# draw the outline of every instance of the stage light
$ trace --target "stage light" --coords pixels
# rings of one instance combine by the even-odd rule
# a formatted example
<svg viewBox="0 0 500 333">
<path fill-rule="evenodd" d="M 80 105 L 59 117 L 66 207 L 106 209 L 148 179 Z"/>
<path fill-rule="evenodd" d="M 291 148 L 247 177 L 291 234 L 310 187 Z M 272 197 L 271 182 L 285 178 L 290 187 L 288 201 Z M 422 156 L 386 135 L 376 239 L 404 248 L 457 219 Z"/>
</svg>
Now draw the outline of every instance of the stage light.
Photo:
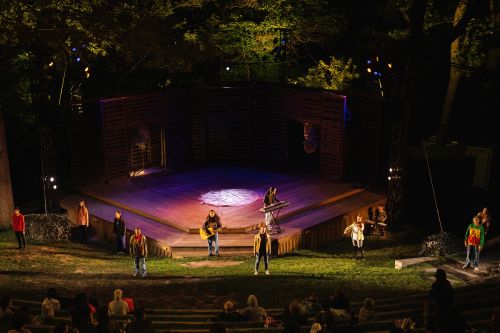
<svg viewBox="0 0 500 333">
<path fill-rule="evenodd" d="M 54 62 L 52 61 L 47 65 L 50 67 L 52 67 L 54 64 Z"/>
<path fill-rule="evenodd" d="M 81 58 L 79 57 L 77 57 L 76 60 L 78 62 L 80 62 Z"/>
<path fill-rule="evenodd" d="M 392 64 L 390 63 L 388 63 L 387 67 L 388 65 L 388 68 L 392 69 Z"/>
<path fill-rule="evenodd" d="M 76 46 L 75 48 L 74 46 L 71 50 L 74 52 L 78 51 L 77 50 Z"/>
<path fill-rule="evenodd" d="M 371 68 L 367 68 L 367 72 L 370 73 L 372 72 Z"/>
<path fill-rule="evenodd" d="M 379 57 L 377 55 L 376 57 L 376 61 L 378 62 L 379 61 Z"/>
<path fill-rule="evenodd" d="M 389 172 L 392 173 L 393 171 L 393 169 L 391 168 L 389 168 Z"/>
<path fill-rule="evenodd" d="M 377 76 L 378 74 L 377 70 L 376 72 L 375 70 L 374 75 Z"/>
<path fill-rule="evenodd" d="M 367 60 L 367 64 L 371 64 L 371 60 Z"/>
<path fill-rule="evenodd" d="M 89 67 L 85 67 L 85 71 L 84 69 L 85 72 L 89 72 Z"/>
<path fill-rule="evenodd" d="M 86 78 L 89 79 L 90 78 L 90 74 L 88 71 L 86 74 Z"/>
<path fill-rule="evenodd" d="M 53 187 L 53 190 L 55 190 L 57 189 L 57 185 L 53 185 L 52 189 Z"/>
<path fill-rule="evenodd" d="M 54 177 L 50 177 L 49 180 L 50 182 L 54 182 L 55 180 L 55 178 Z"/>
<path fill-rule="evenodd" d="M 388 176 L 388 180 L 390 181 L 391 180 L 391 176 Z"/>
<path fill-rule="evenodd" d="M 225 69 L 227 70 L 225 71 L 229 71 L 230 69 L 230 67 L 228 65 Z"/>
</svg>

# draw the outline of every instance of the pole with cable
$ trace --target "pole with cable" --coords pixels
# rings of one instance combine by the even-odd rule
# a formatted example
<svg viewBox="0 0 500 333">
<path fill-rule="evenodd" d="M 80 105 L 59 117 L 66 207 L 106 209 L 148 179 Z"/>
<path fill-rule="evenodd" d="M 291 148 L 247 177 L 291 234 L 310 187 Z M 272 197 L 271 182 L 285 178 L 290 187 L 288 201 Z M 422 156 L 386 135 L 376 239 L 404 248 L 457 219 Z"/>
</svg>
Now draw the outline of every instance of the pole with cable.
<svg viewBox="0 0 500 333">
<path fill-rule="evenodd" d="M 435 190 L 432 177 L 429 161 L 425 143 L 424 141 L 423 146 L 425 155 L 427 166 L 428 172 L 432 190 L 434 202 L 435 204 L 437 214 L 440 227 L 441 233 L 443 232 L 443 228 L 437 201 Z"/>
</svg>

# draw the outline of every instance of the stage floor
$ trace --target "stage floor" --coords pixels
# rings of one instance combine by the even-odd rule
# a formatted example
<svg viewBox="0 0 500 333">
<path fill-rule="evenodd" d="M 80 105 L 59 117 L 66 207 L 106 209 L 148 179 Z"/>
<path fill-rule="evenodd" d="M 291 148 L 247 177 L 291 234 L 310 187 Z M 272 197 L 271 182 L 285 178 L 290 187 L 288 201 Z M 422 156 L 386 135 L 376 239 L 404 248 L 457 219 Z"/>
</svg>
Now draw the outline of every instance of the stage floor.
<svg viewBox="0 0 500 333">
<path fill-rule="evenodd" d="M 333 183 L 316 176 L 299 176 L 233 167 L 211 167 L 188 172 L 176 173 L 163 172 L 132 178 L 131 180 L 118 183 L 94 185 L 82 189 L 83 193 L 90 196 L 186 232 L 190 230 L 197 229 L 202 225 L 210 209 L 214 209 L 220 217 L 222 223 L 225 228 L 234 230 L 251 228 L 264 222 L 264 214 L 258 210 L 263 206 L 263 197 L 269 185 L 278 187 L 277 196 L 281 201 L 289 201 L 290 205 L 282 210 L 281 214 L 285 217 L 291 213 L 301 211 L 355 189 L 348 183 Z M 246 190 L 258 194 L 258 198 L 250 204 L 239 206 L 224 206 L 220 207 L 202 203 L 201 196 L 211 191 L 223 190 L 234 189 Z"/>
</svg>

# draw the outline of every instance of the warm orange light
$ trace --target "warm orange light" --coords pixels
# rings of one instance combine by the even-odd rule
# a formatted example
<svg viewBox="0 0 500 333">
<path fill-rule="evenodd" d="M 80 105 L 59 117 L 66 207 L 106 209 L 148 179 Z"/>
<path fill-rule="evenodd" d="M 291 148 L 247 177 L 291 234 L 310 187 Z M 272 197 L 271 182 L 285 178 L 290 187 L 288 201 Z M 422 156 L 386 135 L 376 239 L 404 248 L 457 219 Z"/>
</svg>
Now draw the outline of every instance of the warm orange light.
<svg viewBox="0 0 500 333">
<path fill-rule="evenodd" d="M 388 68 L 392 69 L 392 64 L 390 63 L 388 63 Z"/>
<path fill-rule="evenodd" d="M 89 71 L 89 67 L 86 67 L 85 70 L 85 72 L 88 72 Z"/>
<path fill-rule="evenodd" d="M 86 75 L 87 80 L 90 76 L 90 73 L 87 72 Z"/>
<path fill-rule="evenodd" d="M 371 68 L 367 68 L 367 72 L 370 73 L 372 72 Z"/>
<path fill-rule="evenodd" d="M 50 67 L 52 67 L 54 64 L 54 62 L 52 61 L 47 65 Z"/>
<path fill-rule="evenodd" d="M 379 57 L 377 55 L 376 57 L 376 61 L 378 62 L 379 61 Z"/>
</svg>

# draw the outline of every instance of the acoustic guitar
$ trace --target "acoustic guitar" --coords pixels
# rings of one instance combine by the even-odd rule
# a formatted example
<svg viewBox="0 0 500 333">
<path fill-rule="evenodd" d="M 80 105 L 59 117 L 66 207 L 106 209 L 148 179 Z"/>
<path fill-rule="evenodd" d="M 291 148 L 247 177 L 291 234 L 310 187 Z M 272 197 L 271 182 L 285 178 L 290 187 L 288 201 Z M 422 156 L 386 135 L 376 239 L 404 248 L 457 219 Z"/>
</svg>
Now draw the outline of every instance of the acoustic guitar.
<svg viewBox="0 0 500 333">
<path fill-rule="evenodd" d="M 205 240 L 209 238 L 214 236 L 215 235 L 215 231 L 214 228 L 209 227 L 208 229 L 208 233 L 207 230 L 205 228 L 201 227 L 199 230 L 200 236 L 203 240 Z"/>
</svg>

